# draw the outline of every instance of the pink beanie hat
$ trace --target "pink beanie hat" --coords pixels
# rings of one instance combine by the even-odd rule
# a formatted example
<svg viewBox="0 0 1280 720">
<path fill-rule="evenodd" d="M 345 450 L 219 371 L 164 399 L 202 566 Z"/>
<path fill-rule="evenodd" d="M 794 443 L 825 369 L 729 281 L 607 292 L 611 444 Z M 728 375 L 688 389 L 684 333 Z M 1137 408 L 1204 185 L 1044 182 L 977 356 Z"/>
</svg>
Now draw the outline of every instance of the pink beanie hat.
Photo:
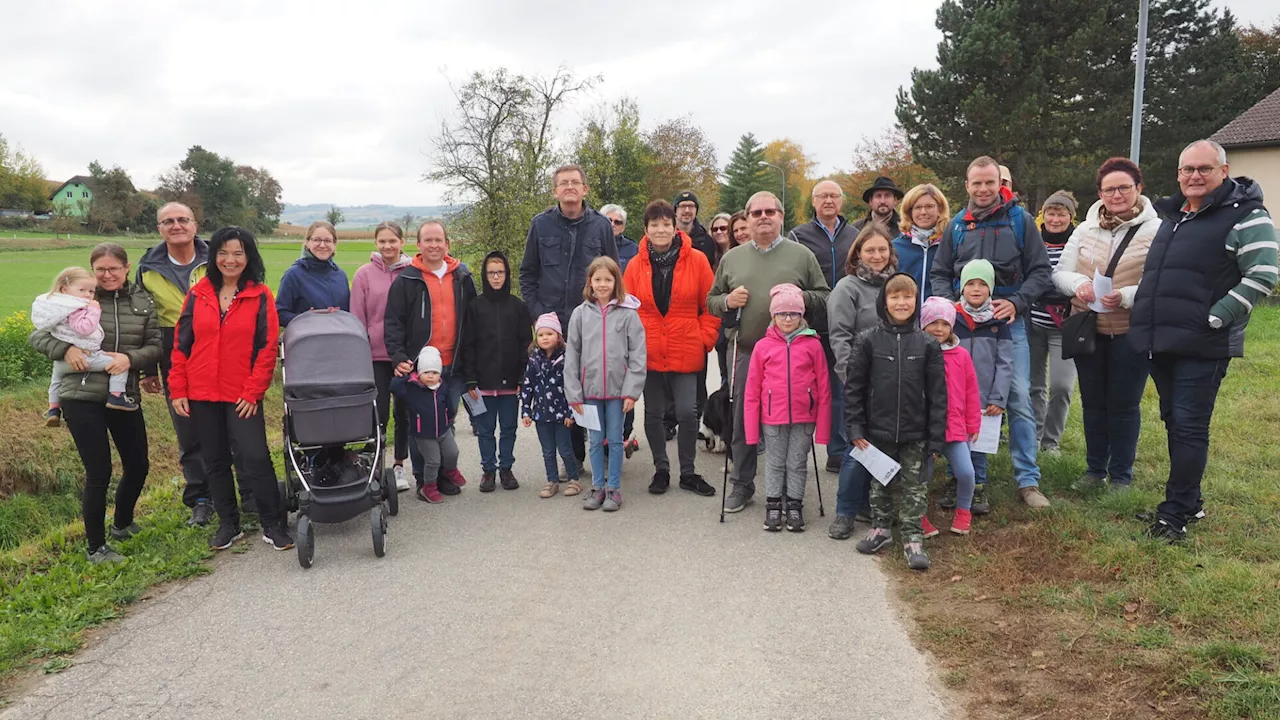
<svg viewBox="0 0 1280 720">
<path fill-rule="evenodd" d="M 926 299 L 920 308 L 920 324 L 922 329 L 937 320 L 943 320 L 949 325 L 954 327 L 956 318 L 955 304 L 939 296 L 933 296 Z"/>
<path fill-rule="evenodd" d="M 558 317 L 555 313 L 551 312 L 540 315 L 536 320 L 535 325 L 535 333 L 539 330 L 544 328 L 553 330 L 559 335 L 563 336 L 562 327 Z"/>
<path fill-rule="evenodd" d="M 804 300 L 801 290 L 795 285 L 790 283 L 775 285 L 770 292 L 770 315 L 781 313 L 798 313 L 803 315 L 805 311 Z"/>
</svg>

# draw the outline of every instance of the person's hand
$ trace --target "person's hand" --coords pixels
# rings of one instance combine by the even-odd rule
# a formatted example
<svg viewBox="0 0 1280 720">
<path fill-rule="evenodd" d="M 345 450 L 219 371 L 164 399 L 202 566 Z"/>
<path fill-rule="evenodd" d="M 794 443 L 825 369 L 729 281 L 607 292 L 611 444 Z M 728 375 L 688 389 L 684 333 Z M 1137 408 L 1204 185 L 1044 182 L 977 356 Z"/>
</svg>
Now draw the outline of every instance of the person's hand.
<svg viewBox="0 0 1280 720">
<path fill-rule="evenodd" d="M 1087 280 L 1076 288 L 1075 297 L 1085 303 L 1090 303 L 1094 302 L 1096 298 L 1092 281 Z"/>
<path fill-rule="evenodd" d="M 66 352 L 63 359 L 71 368 L 73 371 L 82 372 L 88 370 L 88 363 L 82 350 L 75 346 L 71 346 Z"/>
<path fill-rule="evenodd" d="M 1010 300 L 999 299 L 992 303 L 994 311 L 994 318 L 1011 322 L 1016 319 L 1016 307 Z"/>
<path fill-rule="evenodd" d="M 567 427 L 572 427 L 575 423 L 572 417 L 568 417 L 564 419 L 564 425 Z"/>
<path fill-rule="evenodd" d="M 189 405 L 186 397 L 178 398 L 176 397 L 171 399 L 171 404 L 176 414 L 181 417 L 189 417 Z"/>
<path fill-rule="evenodd" d="M 584 403 L 570 403 L 570 407 L 573 411 L 579 415 L 582 415 L 584 412 Z"/>
<path fill-rule="evenodd" d="M 410 361 L 403 361 L 396 366 L 394 373 L 397 376 L 405 376 L 412 372 L 414 367 L 413 363 Z"/>
<path fill-rule="evenodd" d="M 90 299 L 87 303 L 86 307 L 99 308 L 101 304 L 95 299 Z"/>
<path fill-rule="evenodd" d="M 157 394 L 163 391 L 161 379 L 158 375 L 144 378 L 140 382 L 140 386 L 143 391 L 152 394 Z"/>
<path fill-rule="evenodd" d="M 532 419 L 525 415 L 522 419 L 523 425 L 526 427 L 530 427 L 532 423 Z"/>
<path fill-rule="evenodd" d="M 240 398 L 236 402 L 235 406 L 237 414 L 241 419 L 246 419 L 255 415 L 257 411 L 257 404 Z"/>
<path fill-rule="evenodd" d="M 111 358 L 111 362 L 106 366 L 105 371 L 111 375 L 118 375 L 127 372 L 131 366 L 131 362 L 128 356 L 121 353 L 113 352 L 107 352 L 106 354 Z"/>
<path fill-rule="evenodd" d="M 480 395 L 478 388 L 473 388 L 467 391 L 468 396 L 474 401 L 479 399 Z"/>
<path fill-rule="evenodd" d="M 864 438 L 858 438 L 851 441 L 856 447 L 861 450 L 865 450 L 870 447 L 870 443 Z"/>
<path fill-rule="evenodd" d="M 996 405 L 992 404 L 987 406 L 986 410 L 984 411 L 984 415 L 989 416 L 998 416 L 1003 413 L 1003 409 Z"/>
<path fill-rule="evenodd" d="M 1120 307 L 1122 297 L 1120 291 L 1113 291 L 1101 297 L 1101 303 L 1104 308 L 1115 310 Z"/>
<path fill-rule="evenodd" d="M 624 414 L 631 412 L 634 408 L 635 404 L 635 400 L 631 398 L 624 398 L 623 405 L 623 410 Z"/>
<path fill-rule="evenodd" d="M 726 306 L 730 309 L 737 309 L 746 305 L 749 298 L 749 292 L 745 286 L 740 286 L 726 296 Z"/>
<path fill-rule="evenodd" d="M 973 433 L 968 436 L 968 443 L 975 443 L 978 439 L 981 433 Z"/>
</svg>

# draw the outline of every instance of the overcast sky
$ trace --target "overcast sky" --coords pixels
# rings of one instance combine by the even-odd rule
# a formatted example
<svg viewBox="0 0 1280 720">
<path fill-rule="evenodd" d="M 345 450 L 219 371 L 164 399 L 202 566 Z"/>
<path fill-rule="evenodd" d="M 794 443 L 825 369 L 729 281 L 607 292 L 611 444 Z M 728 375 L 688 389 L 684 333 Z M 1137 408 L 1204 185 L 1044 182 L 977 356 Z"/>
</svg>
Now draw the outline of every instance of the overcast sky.
<svg viewBox="0 0 1280 720">
<path fill-rule="evenodd" d="M 5 40 L 0 45 L 0 133 L 39 159 L 51 180 L 84 173 L 90 160 L 126 167 L 139 187 L 148 188 L 194 144 L 272 172 L 283 185 L 285 202 L 297 203 L 432 205 L 443 201 L 443 190 L 419 180 L 430 165 L 430 137 L 452 105 L 448 80 L 462 80 L 473 71 L 503 66 L 520 73 L 549 73 L 562 63 L 581 75 L 602 74 L 605 82 L 558 118 L 565 140 L 592 106 L 629 95 L 638 101 L 644 126 L 687 113 L 709 134 L 722 167 L 740 135 L 750 131 L 763 141 L 787 136 L 803 145 L 823 171 L 848 166 L 861 136 L 878 134 L 894 122 L 894 95 L 916 66 L 935 66 L 937 0 L 832 0 L 800 4 L 761 0 L 668 1 L 606 0 L 569 4 L 511 0 L 336 2 L 54 2 L 5 3 Z M 1235 0 L 1227 4 L 1244 23 L 1269 24 L 1277 16 L 1273 0 Z"/>
</svg>

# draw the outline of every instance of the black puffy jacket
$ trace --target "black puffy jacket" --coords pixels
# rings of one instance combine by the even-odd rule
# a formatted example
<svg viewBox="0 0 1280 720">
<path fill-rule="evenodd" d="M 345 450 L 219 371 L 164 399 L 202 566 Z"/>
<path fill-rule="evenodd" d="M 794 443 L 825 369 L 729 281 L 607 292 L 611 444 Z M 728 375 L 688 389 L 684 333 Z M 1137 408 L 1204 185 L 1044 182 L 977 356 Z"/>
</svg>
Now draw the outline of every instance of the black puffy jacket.
<svg viewBox="0 0 1280 720">
<path fill-rule="evenodd" d="M 510 294 L 510 267 L 507 257 L 499 250 L 488 254 L 482 263 L 481 292 L 468 306 L 465 325 L 470 329 L 461 342 L 459 362 L 467 389 L 475 387 L 483 391 L 515 391 L 523 379 L 532 337 L 531 323 L 528 309 L 524 303 Z M 497 289 L 491 288 L 486 275 L 489 263 L 494 260 L 500 261 L 507 272 L 501 287 Z"/>
<path fill-rule="evenodd" d="M 894 324 L 888 317 L 885 292 L 882 288 L 877 308 L 881 324 L 859 335 L 853 346 L 845 388 L 845 419 L 850 439 L 865 438 L 872 442 L 890 442 L 927 441 L 929 451 L 940 452 L 945 444 L 947 399 L 944 362 L 941 347 L 918 327 L 919 300 L 916 294 L 916 308 L 907 324 Z"/>
</svg>

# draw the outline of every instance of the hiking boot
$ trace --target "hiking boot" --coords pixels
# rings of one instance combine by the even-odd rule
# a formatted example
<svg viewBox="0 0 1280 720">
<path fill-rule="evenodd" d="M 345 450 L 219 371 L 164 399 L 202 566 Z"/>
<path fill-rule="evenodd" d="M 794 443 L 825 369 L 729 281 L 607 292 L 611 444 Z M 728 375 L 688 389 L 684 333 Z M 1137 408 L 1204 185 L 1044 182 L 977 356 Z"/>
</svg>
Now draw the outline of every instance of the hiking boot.
<svg viewBox="0 0 1280 720">
<path fill-rule="evenodd" d="M 596 510 L 601 508 L 606 498 L 606 490 L 602 487 L 597 488 L 593 487 L 588 494 L 583 504 L 584 510 Z"/>
<path fill-rule="evenodd" d="M 1161 540 L 1169 544 L 1177 544 L 1183 542 L 1187 535 L 1185 526 L 1180 528 L 1173 525 L 1164 520 L 1158 520 L 1147 529 L 1147 534 L 1150 538 Z"/>
<path fill-rule="evenodd" d="M 626 459 L 630 459 L 635 452 L 639 450 L 639 445 L 638 440 L 632 438 L 625 441 L 624 446 L 624 454 Z"/>
<path fill-rule="evenodd" d="M 949 478 L 944 490 L 943 494 L 940 498 L 938 504 L 941 509 L 950 510 L 956 508 L 957 504 L 957 489 L 955 479 Z"/>
<path fill-rule="evenodd" d="M 971 523 L 971 510 L 957 509 L 950 528 L 951 532 L 958 535 L 966 535 L 970 533 Z"/>
<path fill-rule="evenodd" d="M 826 471 L 830 473 L 837 474 L 841 471 L 843 460 L 843 456 L 828 456 L 825 467 Z"/>
<path fill-rule="evenodd" d="M 682 476 L 679 482 L 680 489 L 691 491 L 701 496 L 707 497 L 714 496 L 716 492 L 715 488 L 706 482 L 704 478 L 697 474 L 686 476 Z"/>
<path fill-rule="evenodd" d="M 766 498 L 766 512 L 763 529 L 770 532 L 777 532 L 782 530 L 783 526 L 783 514 L 781 498 Z"/>
<path fill-rule="evenodd" d="M 60 408 L 49 408 L 45 415 L 44 415 L 45 427 L 54 428 L 59 427 L 61 422 L 62 413 Z"/>
<path fill-rule="evenodd" d="M 457 468 L 443 471 L 443 476 L 460 488 L 468 484 L 465 478 Z"/>
<path fill-rule="evenodd" d="M 985 484 L 976 484 L 973 498 L 970 509 L 973 516 L 982 516 L 990 513 L 990 506 L 987 501 L 985 489 Z"/>
<path fill-rule="evenodd" d="M 620 490 L 606 490 L 605 499 L 601 508 L 605 512 L 613 512 L 620 509 L 622 499 Z"/>
<path fill-rule="evenodd" d="M 1107 480 L 1105 477 L 1096 475 L 1091 473 L 1086 473 L 1070 485 L 1072 490 L 1079 493 L 1092 493 L 1101 490 L 1107 486 Z"/>
<path fill-rule="evenodd" d="M 1024 504 L 1033 509 L 1044 509 L 1050 507 L 1050 503 L 1046 497 L 1042 494 L 1037 486 L 1031 486 L 1018 489 L 1019 497 Z"/>
<path fill-rule="evenodd" d="M 930 566 L 930 560 L 925 552 L 921 543 L 909 543 L 904 545 L 904 555 L 907 561 L 908 567 L 913 570 L 921 571 L 928 570 Z"/>
<path fill-rule="evenodd" d="M 875 554 L 893 542 L 891 533 L 887 530 L 872 529 L 864 539 L 859 541 L 855 547 L 859 553 L 868 555 Z"/>
<path fill-rule="evenodd" d="M 831 539 L 842 540 L 848 539 L 852 534 L 855 528 L 855 518 L 844 516 L 837 516 L 829 527 L 828 535 Z"/>
<path fill-rule="evenodd" d="M 749 490 L 744 486 L 739 485 L 734 487 L 730 494 L 726 499 L 724 509 L 728 513 L 734 513 L 741 512 L 746 506 L 752 502 L 753 490 Z"/>
<path fill-rule="evenodd" d="M 294 546 L 294 541 L 285 527 L 277 525 L 264 528 L 262 538 L 264 542 L 272 546 L 274 550 L 279 551 L 291 550 Z"/>
<path fill-rule="evenodd" d="M 108 532 L 111 538 L 122 541 L 127 540 L 141 531 L 141 527 L 136 523 L 132 523 L 124 528 L 118 528 L 113 525 L 109 527 Z"/>
<path fill-rule="evenodd" d="M 505 490 L 515 490 L 519 488 L 519 483 L 510 469 L 503 469 L 499 471 L 501 487 Z"/>
<path fill-rule="evenodd" d="M 125 561 L 126 557 L 118 553 L 108 545 L 105 544 L 94 551 L 88 553 L 87 558 L 91 564 L 113 563 Z"/>
<path fill-rule="evenodd" d="M 410 487 L 406 473 L 403 465 L 393 465 L 393 472 L 395 479 L 395 485 L 397 492 L 409 491 Z"/>
<path fill-rule="evenodd" d="M 873 522 L 872 521 L 869 511 L 865 510 L 857 512 L 854 517 L 854 522 L 869 525 Z"/>
<path fill-rule="evenodd" d="M 921 521 L 923 537 L 926 538 L 931 538 L 940 534 L 940 532 L 936 527 L 932 525 L 927 516 L 922 516 Z"/>
<path fill-rule="evenodd" d="M 230 548 L 234 543 L 243 538 L 243 533 L 240 528 L 228 525 L 220 525 L 217 531 L 209 543 L 210 548 L 218 551 Z"/>
<path fill-rule="evenodd" d="M 437 484 L 432 483 L 430 484 L 424 484 L 418 488 L 416 493 L 418 498 L 425 502 L 435 504 L 443 502 L 443 496 L 439 491 Z"/>
<path fill-rule="evenodd" d="M 439 494 L 450 496 L 455 496 L 461 494 L 461 488 L 457 485 L 455 481 L 446 474 L 439 476 L 435 485 Z"/>
<path fill-rule="evenodd" d="M 187 522 L 188 527 L 202 527 L 206 526 L 212 521 L 214 514 L 214 507 L 207 501 L 198 501 L 193 508 L 191 517 Z"/>
<path fill-rule="evenodd" d="M 802 502 L 798 500 L 789 500 L 787 504 L 786 521 L 787 530 L 796 533 L 804 531 L 805 525 Z"/>
<path fill-rule="evenodd" d="M 496 488 L 496 477 L 494 472 L 484 472 L 479 487 L 479 491 L 483 493 L 493 492 Z"/>
<path fill-rule="evenodd" d="M 669 471 L 663 470 L 657 470 L 654 474 L 651 482 L 648 488 L 648 492 L 652 494 L 663 494 L 668 490 L 670 482 L 670 475 Z"/>
<path fill-rule="evenodd" d="M 106 403 L 107 409 L 126 411 L 137 411 L 139 408 L 139 404 L 133 401 L 123 394 L 119 395 L 109 394 Z"/>
</svg>

